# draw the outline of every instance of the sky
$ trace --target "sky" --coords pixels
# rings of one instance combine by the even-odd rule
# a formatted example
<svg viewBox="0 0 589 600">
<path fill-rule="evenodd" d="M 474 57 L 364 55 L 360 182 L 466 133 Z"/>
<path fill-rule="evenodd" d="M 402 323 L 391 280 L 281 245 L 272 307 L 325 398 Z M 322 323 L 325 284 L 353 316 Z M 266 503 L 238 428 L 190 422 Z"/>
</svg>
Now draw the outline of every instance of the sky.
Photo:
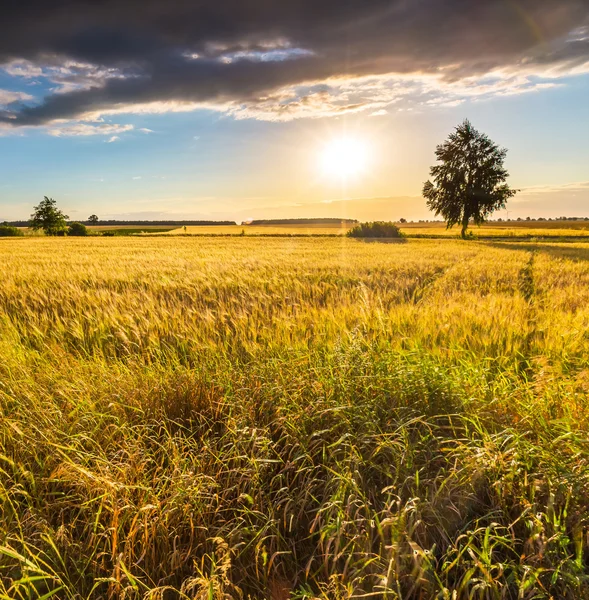
<svg viewBox="0 0 589 600">
<path fill-rule="evenodd" d="M 93 213 L 104 219 L 232 219 L 303 217 L 338 217 L 363 219 L 431 219 L 420 191 L 435 161 L 434 150 L 465 117 L 508 151 L 509 184 L 521 190 L 496 217 L 589 216 L 589 0 L 247 0 L 100 0 L 30 0 L 26 3 L 7 0 L 0 25 L 0 220 L 26 219 L 43 196 L 52 196 L 72 219 L 84 219 Z M 342 145 L 352 148 L 351 156 L 339 157 Z M 336 169 L 326 170 L 326 159 L 336 162 Z"/>
</svg>

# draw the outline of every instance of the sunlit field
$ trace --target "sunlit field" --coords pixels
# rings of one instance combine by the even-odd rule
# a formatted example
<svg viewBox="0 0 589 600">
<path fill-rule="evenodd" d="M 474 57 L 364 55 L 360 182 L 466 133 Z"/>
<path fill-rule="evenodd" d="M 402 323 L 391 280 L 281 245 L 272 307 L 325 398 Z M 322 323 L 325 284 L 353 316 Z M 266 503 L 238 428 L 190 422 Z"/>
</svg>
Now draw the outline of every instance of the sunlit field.
<svg viewBox="0 0 589 600">
<path fill-rule="evenodd" d="M 25 238 L 0 240 L 0 538 L 0 591 L 3 598 L 312 599 L 589 598 L 589 363 L 589 244 L 408 239 L 404 244 L 367 243 L 346 238 L 165 237 Z"/>
<path fill-rule="evenodd" d="M 346 225 L 334 224 L 332 225 L 246 225 L 196 226 L 190 226 L 177 228 L 168 232 L 168 235 L 216 235 L 269 235 L 273 236 L 290 235 L 302 235 L 306 236 L 319 235 L 323 236 L 327 235 L 342 236 L 354 225 Z"/>
<path fill-rule="evenodd" d="M 159 232 L 157 233 L 167 232 L 176 228 L 173 226 L 149 225 L 141 224 L 132 225 L 108 225 L 86 226 L 90 232 L 97 233 L 108 231 L 116 232 L 127 231 L 135 233 L 146 232 Z"/>
<path fill-rule="evenodd" d="M 480 227 L 472 226 L 470 230 L 476 238 L 512 237 L 580 237 L 589 236 L 589 221 L 513 221 L 508 223 L 504 222 L 490 222 Z M 354 225 L 291 225 L 278 225 L 250 226 L 246 225 L 222 226 L 190 226 L 171 229 L 164 235 L 234 235 L 305 236 L 342 236 Z M 439 222 L 433 223 L 411 223 L 399 224 L 400 229 L 408 236 L 430 236 L 459 237 L 459 228 L 447 229 L 444 223 Z"/>
<path fill-rule="evenodd" d="M 479 226 L 472 226 L 469 230 L 473 235 L 479 238 L 492 237 L 580 237 L 589 235 L 589 221 L 582 220 L 568 221 L 514 221 L 504 222 L 492 221 Z M 400 226 L 407 235 L 447 235 L 456 237 L 459 233 L 456 228 L 447 229 L 444 223 L 436 222 L 428 223 L 407 223 Z"/>
</svg>

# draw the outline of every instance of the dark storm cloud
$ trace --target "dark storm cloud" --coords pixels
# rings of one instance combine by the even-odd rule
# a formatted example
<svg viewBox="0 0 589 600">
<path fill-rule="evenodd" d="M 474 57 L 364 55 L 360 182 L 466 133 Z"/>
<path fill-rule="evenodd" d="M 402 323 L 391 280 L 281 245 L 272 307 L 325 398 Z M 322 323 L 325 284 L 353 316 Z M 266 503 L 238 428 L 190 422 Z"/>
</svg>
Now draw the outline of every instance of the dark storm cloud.
<svg viewBox="0 0 589 600">
<path fill-rule="evenodd" d="M 588 22 L 589 0 L 184 0 L 28 1 L 11 0 L 3 4 L 0 28 L 0 63 L 24 58 L 38 64 L 72 61 L 119 72 L 119 77 L 106 77 L 93 87 L 51 95 L 39 105 L 23 107 L 12 113 L 0 114 L 0 120 L 16 125 L 33 125 L 148 102 L 252 102 L 282 87 L 335 76 L 356 76 L 389 73 L 447 73 L 447 78 L 480 74 L 497 67 L 508 67 L 528 57 L 528 64 L 549 64 L 570 60 L 580 63 L 589 59 L 589 52 L 585 38 L 556 46 L 552 44 Z M 264 52 L 283 47 L 281 60 L 264 59 Z M 307 51 L 289 55 L 286 46 Z"/>
</svg>

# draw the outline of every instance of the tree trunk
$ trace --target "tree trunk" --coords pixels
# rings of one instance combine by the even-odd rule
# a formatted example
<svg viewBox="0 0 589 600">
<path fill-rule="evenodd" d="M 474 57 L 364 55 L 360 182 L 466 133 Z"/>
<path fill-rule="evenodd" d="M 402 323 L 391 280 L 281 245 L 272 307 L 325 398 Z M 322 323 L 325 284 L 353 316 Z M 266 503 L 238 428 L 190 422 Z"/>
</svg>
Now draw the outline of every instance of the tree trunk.
<svg viewBox="0 0 589 600">
<path fill-rule="evenodd" d="M 466 233 L 468 226 L 469 220 L 469 216 L 465 215 L 462 222 L 462 226 L 461 235 L 462 239 L 466 239 Z"/>
</svg>

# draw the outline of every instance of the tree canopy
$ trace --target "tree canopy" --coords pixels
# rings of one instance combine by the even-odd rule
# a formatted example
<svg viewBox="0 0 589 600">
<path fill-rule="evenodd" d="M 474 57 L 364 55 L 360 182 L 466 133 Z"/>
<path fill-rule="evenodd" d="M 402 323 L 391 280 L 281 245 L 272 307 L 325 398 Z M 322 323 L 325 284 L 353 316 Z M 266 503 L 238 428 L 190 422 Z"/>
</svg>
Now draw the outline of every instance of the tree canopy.
<svg viewBox="0 0 589 600">
<path fill-rule="evenodd" d="M 43 230 L 46 235 L 62 235 L 66 232 L 68 216 L 64 214 L 61 210 L 57 208 L 57 202 L 53 199 L 45 196 L 43 200 L 36 206 L 30 220 L 29 225 L 33 230 Z"/>
<path fill-rule="evenodd" d="M 486 135 L 476 130 L 469 121 L 465 120 L 448 138 L 443 144 L 438 145 L 435 153 L 439 164 L 431 167 L 430 172 L 433 182 L 428 180 L 423 186 L 423 194 L 427 201 L 428 207 L 438 215 L 443 215 L 449 229 L 458 223 L 462 226 L 461 235 L 465 237 L 468 226 L 471 221 L 477 225 L 483 224 L 494 211 L 505 207 L 507 200 L 517 193 L 506 184 L 509 174 L 504 165 L 507 150 L 498 146 Z"/>
</svg>

